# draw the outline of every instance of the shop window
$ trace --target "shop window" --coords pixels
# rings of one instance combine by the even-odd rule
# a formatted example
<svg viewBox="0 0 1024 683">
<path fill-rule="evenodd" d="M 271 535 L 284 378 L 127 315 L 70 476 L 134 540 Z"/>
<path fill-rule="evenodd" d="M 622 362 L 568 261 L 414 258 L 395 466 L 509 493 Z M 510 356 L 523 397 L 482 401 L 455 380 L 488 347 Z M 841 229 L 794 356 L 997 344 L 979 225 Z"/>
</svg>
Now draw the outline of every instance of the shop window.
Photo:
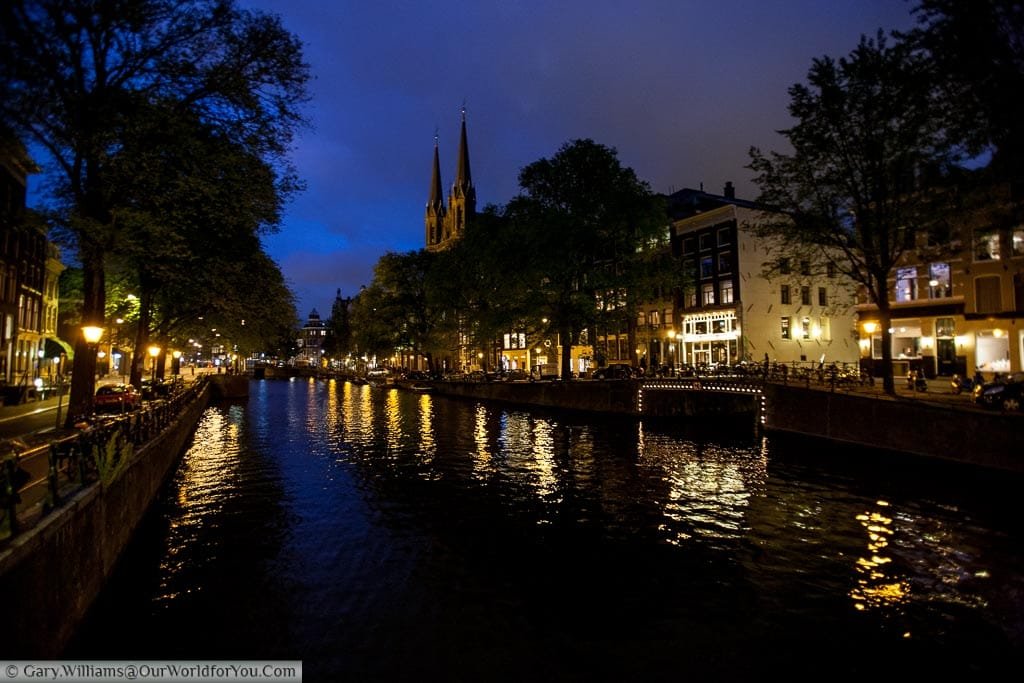
<svg viewBox="0 0 1024 683">
<path fill-rule="evenodd" d="M 978 367 L 984 372 L 1005 373 L 1010 372 L 1009 349 L 1009 337 L 1004 329 L 998 328 L 979 332 L 976 339 L 976 359 Z"/>
<path fill-rule="evenodd" d="M 997 230 L 991 229 L 979 229 L 974 231 L 974 261 L 980 261 L 994 260 L 999 258 L 999 235 Z"/>
<path fill-rule="evenodd" d="M 790 293 L 790 289 L 789 285 L 780 285 L 780 296 L 781 304 L 785 304 L 787 305 L 791 303 Z"/>
<path fill-rule="evenodd" d="M 714 286 L 711 284 L 703 284 L 702 287 L 702 305 L 712 305 L 715 303 L 714 298 Z"/>
<path fill-rule="evenodd" d="M 952 295 L 950 273 L 950 267 L 948 263 L 933 263 L 929 265 L 929 298 L 945 298 Z"/>
<path fill-rule="evenodd" d="M 909 267 L 897 269 L 896 286 L 896 302 L 902 302 L 911 301 L 916 299 L 917 291 L 917 271 L 916 267 Z"/>
<path fill-rule="evenodd" d="M 726 304 L 733 303 L 733 289 L 732 280 L 720 282 L 720 303 Z"/>
<path fill-rule="evenodd" d="M 818 287 L 818 306 L 827 306 L 827 289 L 824 287 Z"/>
<path fill-rule="evenodd" d="M 801 305 L 811 305 L 811 290 L 809 286 L 801 286 Z"/>
<path fill-rule="evenodd" d="M 700 267 L 701 279 L 713 277 L 713 258 L 710 256 L 701 257 Z"/>
<path fill-rule="evenodd" d="M 791 319 L 788 317 L 782 317 L 780 321 L 781 322 L 781 326 L 780 330 L 782 339 L 791 339 Z"/>
<path fill-rule="evenodd" d="M 1001 303 L 1000 280 L 999 276 L 980 277 L 975 279 L 975 302 L 976 312 L 981 313 L 986 313 L 999 312 L 1001 309 Z"/>
<path fill-rule="evenodd" d="M 892 356 L 899 359 L 914 358 L 920 357 L 921 339 L 922 334 L 920 326 L 902 325 L 894 326 L 892 334 Z"/>
</svg>

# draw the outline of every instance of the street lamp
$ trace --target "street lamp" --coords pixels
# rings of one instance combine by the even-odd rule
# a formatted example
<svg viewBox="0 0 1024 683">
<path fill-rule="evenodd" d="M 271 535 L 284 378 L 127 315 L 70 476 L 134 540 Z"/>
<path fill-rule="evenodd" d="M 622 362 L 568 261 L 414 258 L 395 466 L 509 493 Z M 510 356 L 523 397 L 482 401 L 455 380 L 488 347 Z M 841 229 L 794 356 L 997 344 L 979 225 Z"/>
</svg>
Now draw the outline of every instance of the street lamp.
<svg viewBox="0 0 1024 683">
<path fill-rule="evenodd" d="M 156 378 L 157 358 L 161 352 L 161 348 L 156 345 L 152 345 L 148 347 L 148 352 L 152 359 L 152 379 L 155 383 Z"/>
<path fill-rule="evenodd" d="M 678 335 L 676 331 L 673 329 L 668 332 L 669 345 L 668 343 L 669 356 L 670 374 L 675 375 L 676 368 L 675 357 L 676 340 Z"/>
</svg>

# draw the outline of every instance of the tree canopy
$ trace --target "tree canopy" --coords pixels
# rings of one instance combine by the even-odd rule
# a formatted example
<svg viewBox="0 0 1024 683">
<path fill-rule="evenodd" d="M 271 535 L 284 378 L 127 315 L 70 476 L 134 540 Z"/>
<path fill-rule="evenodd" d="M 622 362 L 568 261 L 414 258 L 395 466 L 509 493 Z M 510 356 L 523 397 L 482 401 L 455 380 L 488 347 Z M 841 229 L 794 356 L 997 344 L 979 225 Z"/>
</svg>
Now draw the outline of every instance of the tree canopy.
<svg viewBox="0 0 1024 683">
<path fill-rule="evenodd" d="M 201 130 L 273 173 L 278 179 L 291 176 L 285 155 L 293 132 L 303 122 L 299 108 L 306 99 L 307 66 L 303 60 L 300 44 L 272 15 L 240 9 L 232 0 L 114 0 L 84 3 L 77 0 L 10 0 L 0 5 L 0 115 L 20 138 L 46 151 L 54 205 L 61 210 L 60 220 L 72 238 L 83 272 L 83 321 L 101 325 L 104 316 L 107 267 L 111 259 L 125 256 L 141 243 L 137 229 L 149 230 L 148 244 L 175 245 L 181 223 L 170 225 L 140 215 L 141 188 L 123 195 L 124 169 L 154 170 L 167 161 L 148 153 L 133 159 L 144 147 L 132 143 L 154 134 L 154 121 L 185 122 L 166 131 Z M 69 419 L 91 401 L 95 354 L 76 353 Z M 191 176 L 186 169 L 179 169 L 178 182 L 188 182 Z M 264 217 L 276 222 L 273 205 Z M 173 148 L 173 142 L 158 146 L 165 151 Z M 84 351 L 84 339 L 76 343 Z"/>
</svg>

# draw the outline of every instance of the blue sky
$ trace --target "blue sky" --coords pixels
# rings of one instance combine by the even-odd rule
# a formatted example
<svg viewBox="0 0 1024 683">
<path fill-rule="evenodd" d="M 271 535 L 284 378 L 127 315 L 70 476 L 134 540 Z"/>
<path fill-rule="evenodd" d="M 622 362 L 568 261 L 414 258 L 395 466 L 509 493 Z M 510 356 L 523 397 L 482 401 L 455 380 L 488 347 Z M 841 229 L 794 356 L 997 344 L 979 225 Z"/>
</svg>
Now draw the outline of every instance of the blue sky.
<svg viewBox="0 0 1024 683">
<path fill-rule="evenodd" d="M 618 150 L 620 160 L 659 193 L 701 185 L 716 193 L 731 179 L 744 199 L 756 194 L 746 167 L 750 145 L 781 150 L 783 140 L 775 131 L 787 126 L 787 87 L 803 80 L 814 57 L 848 55 L 863 33 L 911 26 L 910 5 L 902 0 L 641 0 L 610 2 L 604 0 L 435 2 L 384 0 L 239 0 L 241 5 L 274 13 L 302 41 L 314 78 L 306 114 L 312 124 L 295 142 L 293 160 L 308 189 L 289 205 L 281 231 L 264 241 L 297 295 L 300 318 L 315 307 L 326 318 L 338 287 L 349 297 L 371 281 L 373 265 L 384 252 L 421 249 L 435 131 L 439 135 L 442 179 L 447 187 L 453 180 L 461 108 L 465 102 L 472 169 L 479 205 L 505 203 L 516 194 L 518 170 L 576 138 L 589 138 Z"/>
</svg>

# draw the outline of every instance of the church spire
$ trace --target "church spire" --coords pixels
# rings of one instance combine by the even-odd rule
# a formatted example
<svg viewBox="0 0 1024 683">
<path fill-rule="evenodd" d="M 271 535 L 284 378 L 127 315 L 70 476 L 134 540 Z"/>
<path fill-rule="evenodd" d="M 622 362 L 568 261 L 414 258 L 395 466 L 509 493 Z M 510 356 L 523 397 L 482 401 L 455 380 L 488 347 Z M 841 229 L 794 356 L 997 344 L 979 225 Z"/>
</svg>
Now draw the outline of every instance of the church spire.
<svg viewBox="0 0 1024 683">
<path fill-rule="evenodd" d="M 431 183 L 425 218 L 425 245 L 429 248 L 434 247 L 440 243 L 443 237 L 443 222 L 445 211 L 442 194 L 442 187 L 439 160 L 438 137 L 435 131 L 435 141 Z"/>
<path fill-rule="evenodd" d="M 457 161 L 457 170 L 453 190 L 464 195 L 469 194 L 473 187 L 471 175 L 468 146 L 466 127 L 466 110 L 464 104 L 461 111 L 461 129 L 459 147 Z"/>
</svg>

